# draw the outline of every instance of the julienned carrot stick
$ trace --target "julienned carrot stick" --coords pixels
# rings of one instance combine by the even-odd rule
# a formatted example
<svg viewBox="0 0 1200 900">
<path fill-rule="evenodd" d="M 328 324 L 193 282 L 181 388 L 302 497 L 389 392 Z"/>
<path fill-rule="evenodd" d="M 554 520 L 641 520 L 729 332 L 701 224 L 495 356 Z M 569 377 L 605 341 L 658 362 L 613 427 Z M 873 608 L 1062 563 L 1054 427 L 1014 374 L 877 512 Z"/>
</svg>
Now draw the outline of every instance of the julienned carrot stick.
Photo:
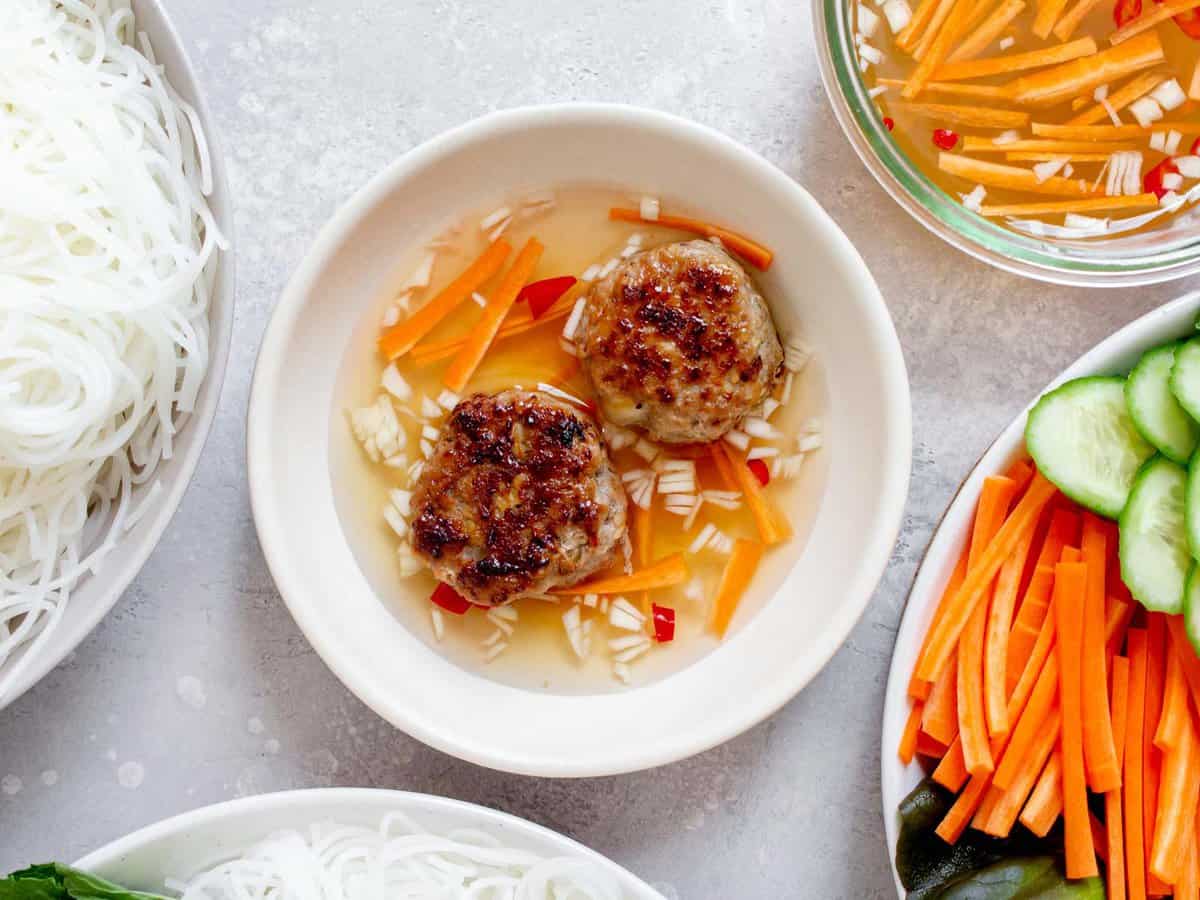
<svg viewBox="0 0 1200 900">
<path fill-rule="evenodd" d="M 993 776 L 993 781 L 998 788 L 1005 790 L 1012 786 L 1016 775 L 1037 738 L 1041 726 L 1049 714 L 1059 690 L 1060 672 L 1060 653 L 1051 653 L 1043 666 L 1022 715 L 1016 723 L 1009 743 Z M 1054 626 L 1057 633 L 1058 622 Z"/>
<path fill-rule="evenodd" d="M 1127 650 L 1130 662 L 1130 675 L 1123 786 L 1126 865 L 1129 900 L 1146 900 L 1146 855 L 1143 840 L 1143 758 L 1142 749 L 1146 683 L 1147 637 L 1145 630 L 1133 628 L 1129 630 L 1127 637 Z"/>
<path fill-rule="evenodd" d="M 949 745 L 954 741 L 958 734 L 957 691 L 957 657 L 934 684 L 925 706 L 921 730 L 942 743 Z"/>
<path fill-rule="evenodd" d="M 919 702 L 915 702 L 910 710 L 898 747 L 898 756 L 904 765 L 910 764 L 913 760 L 916 751 L 918 735 L 920 728 L 923 704 Z"/>
<path fill-rule="evenodd" d="M 1137 75 L 1123 86 L 1107 95 L 1106 103 L 1099 103 L 1067 121 L 1067 125 L 1087 125 L 1103 121 L 1109 117 L 1108 108 L 1118 112 L 1156 87 L 1164 80 L 1163 76 L 1157 73 L 1150 72 Z"/>
<path fill-rule="evenodd" d="M 1038 8 L 1032 28 L 1035 35 L 1044 40 L 1049 36 L 1067 4 L 1067 0 L 1045 0 Z"/>
<path fill-rule="evenodd" d="M 1180 732 L 1178 744 L 1164 755 L 1159 793 L 1159 805 L 1153 849 L 1150 858 L 1149 871 L 1166 884 L 1176 884 L 1187 845 L 1195 830 L 1197 801 L 1200 796 L 1200 743 L 1190 708 L 1185 704 L 1185 718 Z"/>
<path fill-rule="evenodd" d="M 714 452 L 725 456 L 736 482 L 744 497 L 748 508 L 753 516 L 763 542 L 769 546 L 788 539 L 791 535 L 790 526 L 769 500 L 757 478 L 746 464 L 745 459 L 736 457 L 725 443 L 719 441 L 714 443 Z"/>
<path fill-rule="evenodd" d="M 915 102 L 911 103 L 899 102 L 895 104 L 897 109 L 915 116 L 932 119 L 947 124 L 983 128 L 1013 129 L 1026 127 L 1031 119 L 1027 112 L 998 109 L 982 106 L 970 106 L 954 104 Z"/>
<path fill-rule="evenodd" d="M 1076 5 L 1066 12 L 1054 27 L 1054 34 L 1061 41 L 1067 41 L 1081 22 L 1101 0 L 1077 0 Z"/>
<path fill-rule="evenodd" d="M 1061 711 L 1055 708 L 1044 723 L 1034 744 L 1025 758 L 1012 784 L 999 799 L 983 829 L 988 834 L 1001 837 L 1008 836 L 1038 779 L 1060 736 L 1061 720 Z"/>
<path fill-rule="evenodd" d="M 447 369 L 443 377 L 443 384 L 456 393 L 462 393 L 492 344 L 503 321 L 515 302 L 521 290 L 530 279 L 541 257 L 544 247 L 536 238 L 531 237 L 526 242 L 484 309 L 481 317 L 468 334 L 464 344 Z"/>
<path fill-rule="evenodd" d="M 910 21 L 896 36 L 896 46 L 907 52 L 911 51 L 921 37 L 925 29 L 931 21 L 939 5 L 939 0 L 921 0 L 914 12 Z"/>
<path fill-rule="evenodd" d="M 921 652 L 923 652 L 932 632 L 944 614 L 954 594 L 965 578 L 970 550 L 970 540 L 968 540 L 961 553 L 944 590 L 933 618 L 925 633 Z M 929 682 L 922 681 L 915 676 L 915 668 L 910 680 L 907 694 L 914 699 L 926 700 L 929 696 L 932 686 Z"/>
<path fill-rule="evenodd" d="M 958 643 L 957 713 L 965 766 L 971 775 L 985 774 L 993 769 L 994 763 L 990 751 L 984 705 L 983 662 L 989 609 L 987 602 L 979 602 L 972 614 Z M 986 546 L 1000 529 L 1016 491 L 1016 481 L 1004 476 L 990 476 L 984 480 L 974 525 L 968 569 L 978 564 Z M 1022 534 L 1018 546 L 1033 534 L 1030 530 Z"/>
<path fill-rule="evenodd" d="M 1140 149 L 1140 144 L 1131 140 L 1100 144 L 1095 141 L 1085 140 L 1063 140 L 1047 138 L 1020 139 L 997 144 L 993 138 L 968 135 L 963 137 L 961 147 L 964 152 L 973 153 L 1007 153 L 1019 151 L 1043 151 L 1057 157 L 1075 152 L 1084 152 L 1091 151 L 1103 153 L 1107 156 L 1114 152 Z"/>
<path fill-rule="evenodd" d="M 1005 476 L 1012 479 L 1016 485 L 1016 496 L 1021 497 L 1032 481 L 1035 469 L 1031 461 L 1023 459 L 1018 459 L 1011 464 L 1005 472 Z"/>
<path fill-rule="evenodd" d="M 1108 48 L 1085 58 L 1076 59 L 1058 66 L 1016 78 L 1009 85 L 1013 101 L 1022 105 L 1049 106 L 1162 62 L 1165 57 L 1161 43 L 1155 33 L 1150 32 L 1136 36 L 1118 46 Z"/>
<path fill-rule="evenodd" d="M 1092 877 L 1098 874 L 1095 851 L 1088 819 L 1087 790 L 1084 762 L 1081 697 L 1082 659 L 1082 636 L 1087 585 L 1087 563 L 1059 563 L 1055 573 L 1054 600 L 1058 641 L 1060 705 L 1062 710 L 1061 750 L 1063 763 L 1063 779 L 1066 873 L 1072 879 Z"/>
<path fill-rule="evenodd" d="M 1033 162 L 1056 161 L 1061 158 L 1071 163 L 1082 162 L 1106 162 L 1111 154 L 1092 152 L 1074 152 L 1061 154 L 1048 152 L 1019 152 L 1008 152 L 1004 154 L 1006 161 L 1011 162 Z"/>
<path fill-rule="evenodd" d="M 739 486 L 730 457 L 724 450 L 723 442 L 718 440 L 709 445 L 710 455 L 726 490 L 738 490 Z"/>
<path fill-rule="evenodd" d="M 1141 15 L 1126 24 L 1112 33 L 1109 38 L 1111 44 L 1118 45 L 1131 39 L 1135 36 L 1154 28 L 1158 24 L 1179 14 L 1200 7 L 1200 0 L 1167 0 L 1164 3 L 1152 6 Z"/>
<path fill-rule="evenodd" d="M 985 50 L 1025 8 L 1024 0 L 1005 0 L 986 17 L 947 58 L 950 63 L 972 60 Z"/>
<path fill-rule="evenodd" d="M 937 678 L 953 654 L 958 639 L 976 605 L 982 600 L 1004 561 L 1011 553 L 1024 533 L 1035 528 L 1041 512 L 1057 491 L 1039 472 L 1034 477 L 1029 488 L 980 557 L 978 565 L 971 567 L 951 604 L 918 662 L 917 673 L 919 678 L 932 682 Z"/>
<path fill-rule="evenodd" d="M 675 215 L 660 214 L 656 219 L 644 219 L 639 210 L 614 207 L 609 211 L 609 218 L 613 220 L 653 224 L 719 239 L 726 248 L 745 259 L 760 270 L 768 270 L 773 260 L 772 251 L 748 237 L 713 224 L 694 218 Z"/>
<path fill-rule="evenodd" d="M 1121 779 L 1112 729 L 1106 659 L 1106 535 L 1100 519 L 1090 512 L 1084 512 L 1083 519 L 1082 552 L 1087 569 L 1082 640 L 1081 697 L 1083 747 L 1088 784 L 1092 791 L 1103 794 L 1119 786 Z"/>
<path fill-rule="evenodd" d="M 393 360 L 405 354 L 449 314 L 499 271 L 511 251 L 511 246 L 502 238 L 494 242 L 462 273 L 433 298 L 408 318 L 386 330 L 379 338 L 380 351 L 388 360 Z"/>
<path fill-rule="evenodd" d="M 1165 616 L 1165 623 L 1173 646 L 1179 656 L 1195 709 L 1200 710 L 1200 661 L 1197 657 L 1188 640 L 1182 616 Z"/>
<path fill-rule="evenodd" d="M 1050 601 L 1055 567 L 1060 558 L 1063 547 L 1078 540 L 1080 528 L 1080 517 L 1067 509 L 1055 509 L 1052 514 L 1050 524 L 1038 554 L 1034 570 L 1018 610 L 1010 637 L 1006 673 L 1007 690 L 1011 694 L 1024 673 L 1027 661 L 1040 635 Z"/>
<path fill-rule="evenodd" d="M 650 566 L 628 575 L 616 576 L 552 589 L 551 593 L 568 595 L 601 594 L 622 594 L 673 586 L 681 583 L 687 579 L 689 574 L 684 555 L 678 553 L 662 559 Z"/>
<path fill-rule="evenodd" d="M 984 647 L 984 703 L 989 734 L 993 736 L 1006 733 L 1010 727 L 1007 711 L 1008 703 L 1006 672 L 1008 645 L 1020 583 L 1035 535 L 1031 529 L 1018 543 L 1013 553 L 1003 565 L 997 578 L 987 622 L 987 631 Z"/>
<path fill-rule="evenodd" d="M 1174 647 L 1169 645 L 1167 651 L 1167 659 L 1162 706 L 1153 740 L 1156 747 L 1165 754 L 1179 746 L 1189 713 L 1188 708 L 1187 690 L 1180 662 Z"/>
<path fill-rule="evenodd" d="M 723 571 L 714 600 L 712 612 L 709 619 L 709 628 L 719 637 L 723 637 L 733 616 L 738 604 L 758 565 L 765 547 L 762 542 L 738 538 Z"/>
<path fill-rule="evenodd" d="M 977 85 L 961 83 L 935 82 L 931 81 L 924 86 L 923 91 L 927 94 L 933 94 L 998 101 L 1003 102 L 1009 97 L 1007 89 L 999 86 Z M 902 79 L 881 78 L 877 78 L 877 83 L 883 86 L 904 88 L 908 82 Z"/>
<path fill-rule="evenodd" d="M 1094 189 L 1086 179 L 1054 176 L 1039 181 L 1037 175 L 1032 169 L 989 162 L 954 153 L 940 152 L 938 158 L 938 166 L 942 171 L 982 184 L 1044 194 L 1085 197 L 1099 195 L 1099 189 Z"/>
<path fill-rule="evenodd" d="M 955 4 L 957 0 L 940 0 L 928 27 L 912 49 L 911 55 L 918 62 L 926 56 L 933 44 L 933 40 L 937 37 Z"/>
<path fill-rule="evenodd" d="M 1034 136 L 1064 140 L 1087 142 L 1106 142 L 1144 139 L 1153 131 L 1164 131 L 1175 130 L 1187 136 L 1200 134 L 1200 121 L 1161 121 L 1148 128 L 1137 125 L 1087 125 L 1083 126 L 1050 124 L 1037 122 L 1030 124 Z"/>
<path fill-rule="evenodd" d="M 638 566 L 644 568 L 650 564 L 651 558 L 652 516 L 652 506 L 643 507 L 635 505 L 633 513 L 634 548 L 635 561 Z M 649 591 L 641 593 L 640 604 L 643 613 L 647 618 L 649 625 L 652 612 Z"/>
<path fill-rule="evenodd" d="M 1106 886 L 1108 900 L 1126 900 L 1126 878 L 1124 852 L 1124 831 L 1122 811 L 1122 789 L 1119 785 L 1104 795 L 1107 850 Z M 1126 657 L 1114 657 L 1112 665 L 1111 716 L 1118 768 L 1123 762 L 1128 713 L 1129 662 Z"/>
<path fill-rule="evenodd" d="M 1143 844 L 1147 868 L 1146 887 L 1147 895 L 1160 896 L 1169 892 L 1169 888 L 1147 870 L 1155 836 L 1162 763 L 1162 752 L 1154 743 L 1164 703 L 1167 649 L 1168 644 L 1165 617 L 1160 614 L 1150 613 L 1146 620 L 1146 670 L 1143 719 L 1142 750 L 1142 768 Z"/>
<path fill-rule="evenodd" d="M 565 303 L 562 298 L 535 320 L 527 310 L 515 310 L 507 316 L 496 336 L 496 341 L 507 339 L 527 332 L 537 327 L 566 318 L 572 310 L 575 299 L 574 293 L 569 292 L 563 296 L 568 299 Z M 466 342 L 466 337 L 459 337 L 434 343 L 430 342 L 420 343 L 412 349 L 410 359 L 418 366 L 425 366 L 454 356 Z"/>
<path fill-rule="evenodd" d="M 1076 200 L 1019 203 L 999 205 L 984 205 L 980 207 L 979 214 L 985 217 L 1051 215 L 1062 213 L 1083 213 L 1112 210 L 1131 210 L 1150 209 L 1158 206 L 1158 197 L 1152 193 L 1143 194 L 1092 198 Z M 1017 155 L 1010 153 L 1009 158 Z"/>
<path fill-rule="evenodd" d="M 955 43 L 961 36 L 965 29 L 973 8 L 972 0 L 951 0 L 953 5 L 942 26 L 928 46 L 927 52 L 923 54 L 917 66 L 909 76 L 908 83 L 901 93 L 904 98 L 910 100 L 916 97 L 927 82 L 931 81 L 936 70 L 941 66 Z"/>
<path fill-rule="evenodd" d="M 1047 762 L 1032 793 L 1020 817 L 1021 823 L 1034 834 L 1044 838 L 1062 813 L 1062 765 L 1061 754 L 1056 750 Z"/>
<path fill-rule="evenodd" d="M 1096 54 L 1098 49 L 1095 41 L 1088 37 L 1065 44 L 1037 50 L 959 62 L 949 62 L 944 64 L 933 73 L 932 80 L 948 82 L 985 77 L 1059 64 Z"/>
<path fill-rule="evenodd" d="M 1107 600 L 1106 627 L 1106 655 L 1110 662 L 1112 658 L 1124 644 L 1125 635 L 1135 613 L 1134 604 L 1126 602 L 1118 597 L 1110 596 Z"/>
</svg>

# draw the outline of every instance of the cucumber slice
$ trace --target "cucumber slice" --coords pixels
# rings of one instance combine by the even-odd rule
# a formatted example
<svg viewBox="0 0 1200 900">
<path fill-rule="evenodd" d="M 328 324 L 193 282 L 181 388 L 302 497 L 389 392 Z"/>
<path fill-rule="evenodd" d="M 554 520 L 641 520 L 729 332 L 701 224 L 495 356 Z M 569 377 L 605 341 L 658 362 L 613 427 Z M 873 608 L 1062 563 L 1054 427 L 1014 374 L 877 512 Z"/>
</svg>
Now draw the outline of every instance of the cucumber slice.
<svg viewBox="0 0 1200 900">
<path fill-rule="evenodd" d="M 1194 564 L 1188 577 L 1185 591 L 1184 610 L 1184 621 L 1186 634 L 1195 652 L 1200 656 L 1200 565 Z"/>
<path fill-rule="evenodd" d="M 1188 552 L 1184 521 L 1187 473 L 1182 467 L 1162 456 L 1155 456 L 1139 470 L 1119 522 L 1119 550 L 1122 578 L 1134 597 L 1147 609 L 1177 614 L 1183 611 L 1185 582 L 1193 562 Z"/>
<path fill-rule="evenodd" d="M 1170 388 L 1181 406 L 1195 421 L 1200 421 L 1200 337 L 1181 344 L 1176 351 L 1175 360 L 1170 379 Z"/>
<path fill-rule="evenodd" d="M 1044 395 L 1030 412 L 1026 428 L 1026 445 L 1040 471 L 1066 495 L 1087 508 L 1110 518 L 1118 517 L 1125 505 L 1134 478 L 1142 464 L 1155 453 L 1153 446 L 1145 441 L 1130 419 L 1124 395 L 1125 379 L 1117 377 L 1088 377 L 1071 381 Z"/>
<path fill-rule="evenodd" d="M 1157 347 L 1146 352 L 1128 376 L 1125 389 L 1126 400 L 1134 423 L 1143 436 L 1160 452 L 1176 463 L 1186 466 L 1200 439 L 1200 425 L 1186 413 L 1171 390 L 1170 382 L 1179 343 Z"/>
<path fill-rule="evenodd" d="M 1189 464 L 1185 500 L 1185 522 L 1189 551 L 1194 559 L 1200 560 L 1200 449 L 1193 456 Z"/>
</svg>

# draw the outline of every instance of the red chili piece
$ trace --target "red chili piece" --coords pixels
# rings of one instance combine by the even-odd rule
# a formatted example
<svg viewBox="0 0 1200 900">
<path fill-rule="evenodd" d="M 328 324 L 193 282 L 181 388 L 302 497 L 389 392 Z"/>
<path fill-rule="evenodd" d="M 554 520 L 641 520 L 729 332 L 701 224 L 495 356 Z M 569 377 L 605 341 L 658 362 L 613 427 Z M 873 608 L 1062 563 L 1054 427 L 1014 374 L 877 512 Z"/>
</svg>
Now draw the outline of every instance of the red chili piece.
<svg viewBox="0 0 1200 900">
<path fill-rule="evenodd" d="M 1114 21 L 1118 28 L 1123 26 L 1140 15 L 1142 8 L 1142 0 L 1116 0 L 1113 10 L 1113 15 Z"/>
<path fill-rule="evenodd" d="M 761 459 L 755 459 L 747 461 L 747 466 L 754 475 L 761 485 L 766 486 L 770 480 L 770 475 L 769 470 L 765 462 Z"/>
<path fill-rule="evenodd" d="M 1190 155 L 1200 155 L 1200 137 L 1198 137 L 1191 146 L 1190 151 Z"/>
<path fill-rule="evenodd" d="M 439 583 L 433 592 L 430 599 L 434 604 L 451 613 L 457 615 L 465 614 L 473 605 L 449 586 L 443 583 Z"/>
<path fill-rule="evenodd" d="M 538 319 L 564 294 L 576 283 L 576 278 L 568 275 L 545 279 L 526 285 L 519 294 L 516 302 L 527 301 L 533 318 Z"/>
<path fill-rule="evenodd" d="M 893 131 L 895 125 L 894 120 L 890 117 L 884 117 L 882 121 L 884 126 L 889 132 Z"/>
<path fill-rule="evenodd" d="M 652 604 L 652 615 L 656 641 L 662 643 L 673 641 L 675 634 L 676 613 L 674 608 Z"/>
<path fill-rule="evenodd" d="M 932 134 L 932 138 L 933 142 L 938 148 L 946 151 L 953 150 L 957 144 L 960 136 L 952 130 L 946 129 L 935 129 Z"/>
<path fill-rule="evenodd" d="M 1178 173 L 1178 168 L 1170 157 L 1166 157 L 1156 165 L 1145 173 L 1143 177 L 1143 191 L 1149 193 L 1154 193 L 1160 200 L 1169 190 L 1163 186 L 1163 176 L 1169 173 Z"/>
<path fill-rule="evenodd" d="M 1181 12 L 1172 18 L 1183 33 L 1193 40 L 1200 40 L 1200 10 L 1194 9 Z M 1160 3 L 1164 0 L 1155 0 L 1156 3 Z"/>
</svg>

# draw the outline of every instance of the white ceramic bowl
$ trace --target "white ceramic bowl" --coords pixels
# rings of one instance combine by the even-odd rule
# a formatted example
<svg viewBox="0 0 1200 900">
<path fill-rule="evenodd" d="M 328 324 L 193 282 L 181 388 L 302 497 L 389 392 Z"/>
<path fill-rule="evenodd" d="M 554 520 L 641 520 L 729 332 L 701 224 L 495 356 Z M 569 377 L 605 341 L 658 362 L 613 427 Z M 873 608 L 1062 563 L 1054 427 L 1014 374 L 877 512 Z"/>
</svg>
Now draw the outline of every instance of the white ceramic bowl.
<svg viewBox="0 0 1200 900">
<path fill-rule="evenodd" d="M 545 856 L 567 856 L 587 860 L 613 876 L 629 900 L 665 900 L 662 895 L 605 857 L 564 836 L 514 816 L 469 803 L 421 794 L 385 790 L 341 788 L 284 792 L 244 798 L 198 809 L 148 826 L 87 855 L 74 865 L 128 887 L 149 892 L 163 892 L 166 878 L 185 879 L 234 856 L 278 829 L 298 829 L 324 822 L 374 827 L 387 813 L 402 812 L 432 831 L 443 833 L 457 829 L 481 829 L 507 845 Z"/>
<path fill-rule="evenodd" d="M 229 350 L 234 308 L 234 264 L 231 250 L 220 254 L 210 306 L 209 371 L 197 397 L 195 411 L 176 439 L 173 457 L 159 465 L 156 479 L 162 491 L 149 509 L 108 555 L 99 572 L 83 581 L 72 593 L 63 617 L 33 658 L 23 662 L 24 651 L 14 655 L 5 665 L 12 666 L 21 661 L 22 669 L 8 694 L 0 696 L 0 710 L 35 684 L 81 642 L 117 602 L 157 545 L 181 500 L 193 474 L 215 415 Z M 232 212 L 223 158 L 215 128 L 182 41 L 169 19 L 160 0 L 132 0 L 138 31 L 145 31 L 174 89 L 195 108 L 209 146 L 214 189 L 207 201 L 224 236 L 232 241 Z M 134 492 L 135 506 L 141 489 Z"/>
<path fill-rule="evenodd" d="M 767 162 L 719 133 L 668 115 L 621 106 L 570 105 L 516 110 L 490 115 L 435 139 L 401 158 L 354 196 L 323 230 L 282 295 L 260 351 L 249 412 L 249 472 L 254 516 L 267 562 L 298 624 L 335 674 L 373 709 L 409 734 L 448 753 L 489 767 L 546 777 L 612 774 L 671 762 L 722 742 L 767 717 L 803 687 L 832 655 L 865 608 L 894 544 L 907 490 L 911 445 L 908 382 L 894 329 L 874 281 L 850 243 L 806 192 Z M 801 323 L 828 381 L 824 437 L 830 450 L 827 486 L 803 553 L 773 553 L 762 575 L 783 584 L 773 598 L 718 649 L 671 677 L 627 692 L 567 696 L 506 687 L 453 665 L 407 630 L 375 597 L 347 544 L 335 510 L 329 447 L 330 415 L 344 415 L 331 393 L 356 317 L 373 302 L 405 247 L 428 239 L 456 216 L 523 192 L 580 182 L 607 184 L 666 197 L 686 197 L 690 205 L 776 249 L 776 262 L 760 280 L 783 330 Z"/>
<path fill-rule="evenodd" d="M 964 482 L 939 525 L 914 580 L 894 647 L 885 699 L 882 740 L 882 800 L 889 852 L 894 854 L 899 828 L 897 809 L 900 802 L 924 776 L 919 764 L 901 765 L 896 751 L 908 714 L 907 685 L 923 637 L 928 628 L 941 595 L 964 545 L 984 478 L 1002 471 L 1024 453 L 1024 432 L 1027 414 L 1041 393 L 994 441 Z M 1130 323 L 1083 355 L 1047 386 L 1046 391 L 1070 379 L 1086 376 L 1127 373 L 1148 348 L 1192 334 L 1200 303 L 1200 292 L 1187 294 Z M 901 897 L 905 894 L 897 879 L 897 888 Z"/>
</svg>

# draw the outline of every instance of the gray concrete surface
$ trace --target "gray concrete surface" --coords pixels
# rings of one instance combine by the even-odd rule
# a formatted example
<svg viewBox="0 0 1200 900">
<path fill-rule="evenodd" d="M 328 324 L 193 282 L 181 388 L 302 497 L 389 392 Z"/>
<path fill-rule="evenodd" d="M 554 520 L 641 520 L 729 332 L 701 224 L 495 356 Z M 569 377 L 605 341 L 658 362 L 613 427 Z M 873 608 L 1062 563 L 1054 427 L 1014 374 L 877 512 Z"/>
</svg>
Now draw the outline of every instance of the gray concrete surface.
<svg viewBox="0 0 1200 900">
<path fill-rule="evenodd" d="M 957 484 L 997 431 L 1064 365 L 1104 336 L 1187 286 L 1102 292 L 1045 287 L 990 269 L 953 251 L 909 220 L 859 165 L 829 112 L 815 63 L 807 3 L 773 0 L 533 3 L 528 0 L 170 0 L 176 21 L 190 46 L 230 155 L 239 237 L 239 290 L 235 340 L 221 411 L 195 480 L 166 537 L 119 606 L 67 662 L 0 716 L 0 870 L 49 857 L 68 859 L 144 824 L 193 807 L 250 793 L 319 785 L 380 786 L 426 791 L 496 806 L 566 832 L 620 861 L 675 898 L 884 898 L 893 896 L 879 806 L 878 733 L 886 671 L 899 615 L 919 556 Z M 721 748 L 670 767 L 631 776 L 570 782 L 516 778 L 483 770 L 426 749 L 377 718 L 335 680 L 298 632 L 274 588 L 255 540 L 243 468 L 244 413 L 256 347 L 280 288 L 321 224 L 369 175 L 426 138 L 489 110 L 541 101 L 618 100 L 667 110 L 721 129 L 758 151 L 808 187 L 857 245 L 878 279 L 896 320 L 911 374 L 916 448 L 910 503 L 892 565 L 864 618 L 822 676 L 774 718 Z M 202 709 L 193 691 L 179 691 L 182 676 L 198 676 L 206 696 Z"/>
</svg>

